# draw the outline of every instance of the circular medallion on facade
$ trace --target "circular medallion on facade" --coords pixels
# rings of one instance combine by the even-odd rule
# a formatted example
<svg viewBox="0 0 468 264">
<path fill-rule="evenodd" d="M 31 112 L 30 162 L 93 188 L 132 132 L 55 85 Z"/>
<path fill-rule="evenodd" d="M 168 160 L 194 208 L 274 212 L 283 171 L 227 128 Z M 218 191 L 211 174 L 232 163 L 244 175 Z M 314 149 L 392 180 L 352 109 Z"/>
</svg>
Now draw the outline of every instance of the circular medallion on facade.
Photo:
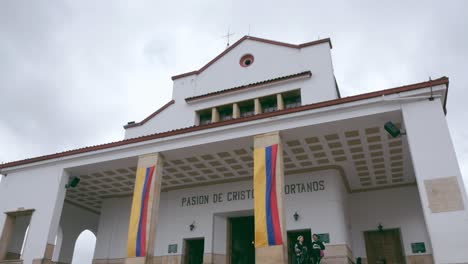
<svg viewBox="0 0 468 264">
<path fill-rule="evenodd" d="M 242 67 L 247 67 L 253 64 L 254 60 L 254 59 L 253 55 L 249 54 L 245 54 L 247 55 L 242 56 L 240 60 L 240 62 L 239 62 Z"/>
</svg>

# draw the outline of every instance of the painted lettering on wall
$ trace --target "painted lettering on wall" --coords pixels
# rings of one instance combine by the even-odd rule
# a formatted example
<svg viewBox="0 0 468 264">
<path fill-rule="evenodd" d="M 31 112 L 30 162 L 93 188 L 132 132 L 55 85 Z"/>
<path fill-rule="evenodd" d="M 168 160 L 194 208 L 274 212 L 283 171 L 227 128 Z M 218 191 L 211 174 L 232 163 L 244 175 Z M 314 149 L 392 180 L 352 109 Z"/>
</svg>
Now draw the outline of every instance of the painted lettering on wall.
<svg viewBox="0 0 468 264">
<path fill-rule="evenodd" d="M 181 207 L 187 207 L 201 205 L 223 203 L 228 202 L 248 200 L 253 200 L 254 196 L 254 189 L 248 189 L 246 190 L 232 191 L 221 193 L 205 194 L 201 195 L 185 196 L 181 198 Z M 325 190 L 325 183 L 324 179 L 319 181 L 314 181 L 303 183 L 299 183 L 287 184 L 284 191 L 286 195 L 294 195 L 296 194 L 323 191 Z"/>
</svg>

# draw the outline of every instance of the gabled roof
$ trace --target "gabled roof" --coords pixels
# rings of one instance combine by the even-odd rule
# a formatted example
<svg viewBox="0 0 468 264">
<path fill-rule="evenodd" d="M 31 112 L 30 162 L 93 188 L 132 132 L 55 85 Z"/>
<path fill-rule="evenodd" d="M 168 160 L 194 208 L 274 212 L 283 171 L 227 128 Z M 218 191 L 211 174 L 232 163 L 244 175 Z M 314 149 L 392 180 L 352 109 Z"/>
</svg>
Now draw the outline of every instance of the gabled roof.
<svg viewBox="0 0 468 264">
<path fill-rule="evenodd" d="M 309 71 L 306 71 L 302 72 L 285 76 L 278 77 L 271 79 L 260 81 L 257 82 L 231 88 L 224 89 L 222 90 L 209 93 L 196 96 L 185 98 L 185 102 L 189 102 L 200 99 L 215 96 L 220 94 L 224 94 L 232 92 L 237 92 L 237 91 L 249 89 L 258 87 L 263 85 L 276 83 L 293 79 L 311 77 L 312 73 Z"/>
<path fill-rule="evenodd" d="M 448 77 L 443 77 L 438 79 L 389 89 L 352 96 L 301 106 L 300 107 L 292 108 L 246 117 L 234 119 L 203 125 L 193 126 L 154 134 L 98 145 L 81 148 L 43 156 L 0 164 L 0 169 L 13 167 L 42 161 L 69 156 L 122 146 L 177 135 L 223 126 L 245 122 L 257 120 L 294 113 L 343 104 L 368 99 L 404 92 L 441 85 L 446 85 L 448 90 L 449 81 Z M 444 107 L 445 108 L 447 96 L 445 96 Z"/>
<path fill-rule="evenodd" d="M 172 75 L 172 80 L 174 80 L 195 74 L 199 74 L 222 57 L 241 43 L 246 40 L 251 40 L 264 43 L 281 46 L 291 48 L 299 49 L 310 46 L 324 43 L 328 43 L 331 49 L 332 47 L 330 38 L 321 39 L 297 45 L 266 39 L 250 36 L 244 36 L 233 44 L 231 45 L 225 50 L 198 70 L 193 71 L 173 76 Z"/>
</svg>

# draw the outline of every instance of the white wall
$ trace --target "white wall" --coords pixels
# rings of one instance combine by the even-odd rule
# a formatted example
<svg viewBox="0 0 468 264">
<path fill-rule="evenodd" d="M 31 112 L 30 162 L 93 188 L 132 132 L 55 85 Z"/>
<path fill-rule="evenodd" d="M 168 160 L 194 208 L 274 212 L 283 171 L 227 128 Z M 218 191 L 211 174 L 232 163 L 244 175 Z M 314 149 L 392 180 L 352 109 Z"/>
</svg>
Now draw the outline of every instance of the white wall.
<svg viewBox="0 0 468 264">
<path fill-rule="evenodd" d="M 182 254 L 183 239 L 205 237 L 205 253 L 212 253 L 225 254 L 226 244 L 226 218 L 219 214 L 230 213 L 234 217 L 236 211 L 241 215 L 245 215 L 245 211 L 253 211 L 253 199 L 247 199 L 235 201 L 228 201 L 228 193 L 238 191 L 253 189 L 251 180 L 236 183 L 213 185 L 165 192 L 161 194 L 155 253 L 157 255 L 167 255 L 168 244 L 178 244 L 178 254 Z M 286 185 L 301 183 L 324 181 L 325 190 L 298 193 L 296 188 L 295 193 L 286 195 L 286 226 L 288 230 L 311 228 L 312 232 L 323 233 L 330 233 L 331 244 L 340 244 L 351 243 L 347 233 L 347 224 L 345 218 L 345 201 L 347 197 L 340 177 L 335 170 L 288 176 L 286 178 Z M 97 239 L 95 258 L 116 258 L 125 257 L 129 217 L 131 204 L 131 197 L 126 198 L 109 199 L 104 202 Z M 210 203 L 190 206 L 182 205 L 182 199 L 186 197 L 199 196 L 208 194 Z M 213 195 L 220 193 L 223 195 L 223 202 L 213 203 Z M 296 210 L 301 216 L 299 221 L 295 222 L 292 216 Z M 195 230 L 189 231 L 189 225 L 195 221 Z M 216 242 L 214 246 L 212 242 L 214 236 Z"/>
<path fill-rule="evenodd" d="M 95 234 L 97 234 L 99 219 L 99 215 L 90 211 L 81 208 L 66 202 L 65 202 L 63 207 L 62 214 L 60 221 L 60 226 L 62 230 L 62 238 L 59 256 L 59 262 L 71 263 L 75 247 L 76 241 L 79 235 L 85 230 L 89 230 Z"/>
<path fill-rule="evenodd" d="M 25 263 L 32 263 L 32 259 L 40 259 L 44 257 L 45 248 L 48 241 L 49 234 L 56 231 L 54 226 L 53 219 L 58 197 L 65 192 L 64 183 L 62 187 L 62 178 L 65 175 L 61 169 L 52 165 L 46 166 L 39 166 L 31 170 L 18 170 L 14 172 L 10 172 L 2 181 L 0 185 L 0 229 L 2 231 L 6 215 L 2 212 L 15 211 L 19 208 L 30 209 L 35 210 L 31 218 L 30 226 L 22 258 Z"/>
<path fill-rule="evenodd" d="M 409 102 L 402 105 L 403 116 L 416 178 L 419 188 L 422 206 L 432 245 L 436 263 L 468 263 L 468 253 L 466 249 L 468 244 L 468 202 L 460 170 L 443 110 L 440 99 L 429 101 Z M 461 193 L 460 202 L 463 208 L 459 210 L 450 210 L 439 212 L 433 212 L 428 200 L 427 181 L 446 178 L 455 177 L 458 186 L 453 186 Z M 450 199 L 448 195 L 443 198 L 435 192 L 434 197 L 439 197 L 437 202 L 446 207 L 449 202 L 439 201 Z M 447 200 L 451 203 L 454 201 Z"/>
<path fill-rule="evenodd" d="M 112 198 L 104 200 L 102 206 L 96 243 L 96 247 L 94 255 L 94 259 L 121 258 L 127 257 L 127 247 L 128 229 L 130 218 L 131 205 L 132 201 L 131 197 L 127 197 L 123 198 Z"/>
<path fill-rule="evenodd" d="M 363 232 L 376 229 L 380 222 L 385 228 L 400 228 L 406 255 L 411 255 L 411 242 L 426 242 L 427 253 L 431 253 L 431 245 L 427 233 L 417 190 L 415 186 L 348 194 L 343 186 L 341 178 L 335 171 L 325 171 L 306 174 L 286 176 L 286 184 L 290 186 L 296 183 L 325 180 L 325 190 L 321 191 L 290 194 L 286 195 L 286 225 L 288 230 L 294 230 L 310 228 L 313 233 L 330 233 L 330 244 L 346 244 L 351 247 L 355 256 L 365 257 L 366 253 Z M 167 255 L 168 244 L 178 244 L 178 254 L 182 253 L 183 239 L 188 238 L 205 237 L 205 253 L 226 254 L 227 216 L 244 215 L 249 211 L 253 213 L 253 200 L 231 201 L 226 201 L 227 192 L 253 189 L 250 181 L 245 181 L 229 184 L 223 184 L 171 191 L 162 193 L 158 223 L 155 255 Z M 125 257 L 129 217 L 131 204 L 131 197 L 126 198 L 115 198 L 106 200 L 102 212 L 96 247 L 95 258 L 118 258 Z M 190 206 L 181 206 L 181 198 L 209 194 L 209 204 Z M 218 193 L 223 193 L 224 202 L 212 204 L 212 195 Z M 292 215 L 297 211 L 300 216 L 298 221 L 294 221 Z M 189 231 L 189 225 L 195 220 L 195 230 Z"/>
<path fill-rule="evenodd" d="M 310 228 L 312 233 L 329 233 L 330 237 L 330 244 L 349 244 L 351 241 L 348 234 L 346 210 L 348 195 L 341 178 L 335 170 L 330 171 L 316 172 L 311 174 L 288 176 L 286 179 L 288 184 L 298 183 L 310 180 L 325 180 L 326 187 L 324 191 L 292 195 L 292 194 L 286 196 L 286 221 L 288 230 L 297 230 Z M 293 216 L 296 211 L 299 215 L 298 221 L 294 221 Z"/>
<path fill-rule="evenodd" d="M 215 254 L 227 254 L 226 241 L 227 243 L 228 221 L 228 217 L 226 216 L 219 215 L 215 215 L 213 221 L 214 221 L 213 226 L 213 248 L 212 252 Z"/>
<path fill-rule="evenodd" d="M 129 138 L 181 128 L 195 125 L 196 119 L 195 111 L 221 105 L 252 99 L 263 96 L 301 88 L 302 104 L 309 104 L 337 98 L 329 44 L 325 43 L 300 49 L 290 48 L 249 40 L 245 40 L 200 74 L 189 76 L 175 80 L 173 88 L 173 98 L 175 103 L 143 125 L 126 129 L 125 138 Z M 190 103 L 185 103 L 185 98 L 199 95 L 275 78 L 311 70 L 312 78 L 293 81 L 278 85 L 270 85 L 264 88 L 256 88 L 251 90 Z M 240 58 L 247 53 L 254 54 L 255 60 L 252 65 L 244 68 L 239 65 Z"/>
<path fill-rule="evenodd" d="M 380 222 L 385 229 L 399 228 L 401 232 L 405 255 L 414 255 L 411 250 L 411 243 L 418 242 L 424 242 L 426 245 L 427 254 L 431 254 L 431 246 L 424 219 L 417 187 L 415 186 L 404 187 L 358 193 L 354 193 L 350 195 L 351 209 L 352 247 L 353 253 L 355 257 L 362 257 L 366 258 L 366 253 L 364 235 L 364 231 L 372 231 L 376 230 Z"/>
</svg>

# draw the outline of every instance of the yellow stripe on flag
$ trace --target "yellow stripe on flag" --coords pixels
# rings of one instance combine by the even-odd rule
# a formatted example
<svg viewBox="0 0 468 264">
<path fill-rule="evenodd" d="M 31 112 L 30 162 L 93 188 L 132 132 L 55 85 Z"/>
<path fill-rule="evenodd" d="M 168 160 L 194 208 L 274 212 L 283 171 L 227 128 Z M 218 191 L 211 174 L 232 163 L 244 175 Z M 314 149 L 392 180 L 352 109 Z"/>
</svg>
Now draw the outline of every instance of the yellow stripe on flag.
<svg viewBox="0 0 468 264">
<path fill-rule="evenodd" d="M 265 199 L 266 193 L 266 167 L 265 152 L 265 148 L 256 148 L 254 151 L 254 201 L 255 227 L 255 248 L 268 246 L 267 224 L 266 221 L 266 203 Z"/>
<path fill-rule="evenodd" d="M 151 186 L 147 186 L 150 188 L 149 193 L 148 202 L 148 206 L 147 225 L 146 231 L 147 247 L 148 245 L 149 237 L 150 237 L 151 225 L 153 210 L 152 211 L 153 205 L 153 198 L 156 186 L 155 182 L 156 180 L 156 168 L 157 170 L 156 166 L 153 173 L 153 178 Z"/>
<path fill-rule="evenodd" d="M 130 220 L 128 235 L 128 257 L 136 257 L 136 247 L 138 231 L 138 227 L 140 218 L 142 195 L 145 181 L 146 173 L 146 168 L 142 167 L 137 169 L 133 198 L 132 205 Z"/>
</svg>

